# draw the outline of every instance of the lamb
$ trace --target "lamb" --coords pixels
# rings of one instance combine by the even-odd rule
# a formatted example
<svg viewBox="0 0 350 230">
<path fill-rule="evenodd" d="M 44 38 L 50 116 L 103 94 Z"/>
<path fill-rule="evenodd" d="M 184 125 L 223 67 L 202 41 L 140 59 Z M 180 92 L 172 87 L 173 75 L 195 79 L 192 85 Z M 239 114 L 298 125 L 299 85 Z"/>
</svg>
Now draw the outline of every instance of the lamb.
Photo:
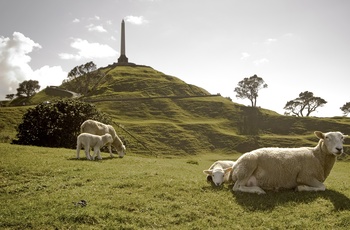
<svg viewBox="0 0 350 230">
<path fill-rule="evenodd" d="M 113 145 L 116 149 L 120 158 L 123 158 L 126 152 L 126 147 L 116 133 L 115 129 L 110 125 L 105 124 L 94 120 L 87 120 L 82 123 L 81 127 L 81 133 L 89 133 L 97 135 L 104 135 L 105 133 L 109 133 L 112 137 L 113 138 L 113 142 L 108 144 L 108 148 L 110 153 L 110 156 L 113 157 L 112 151 L 111 149 L 111 145 Z"/>
<path fill-rule="evenodd" d="M 232 189 L 236 191 L 261 194 L 265 194 L 265 190 L 294 189 L 297 191 L 325 191 L 326 187 L 323 183 L 329 175 L 337 157 L 343 154 L 343 140 L 348 136 L 338 132 L 333 132 L 323 133 L 315 130 L 314 135 L 320 139 L 316 147 L 286 148 L 261 148 L 244 154 L 237 160 L 232 170 L 232 179 L 235 183 Z"/>
<path fill-rule="evenodd" d="M 204 170 L 203 173 L 206 174 L 207 174 L 207 181 L 210 182 L 214 182 L 212 183 L 216 186 L 220 186 L 224 183 L 225 183 L 229 182 L 231 178 L 229 172 L 231 172 L 232 168 L 232 167 L 235 163 L 234 161 L 224 160 L 220 160 L 213 163 L 208 170 Z"/>
<path fill-rule="evenodd" d="M 113 143 L 113 139 L 111 135 L 107 133 L 101 136 L 88 133 L 81 133 L 77 138 L 77 159 L 80 159 L 79 155 L 81 147 L 84 146 L 86 157 L 87 159 L 91 160 L 90 151 L 90 147 L 94 148 L 94 153 L 92 157 L 92 160 L 94 160 L 96 155 L 98 155 L 98 159 L 102 159 L 100 153 L 100 148 L 107 144 Z"/>
</svg>

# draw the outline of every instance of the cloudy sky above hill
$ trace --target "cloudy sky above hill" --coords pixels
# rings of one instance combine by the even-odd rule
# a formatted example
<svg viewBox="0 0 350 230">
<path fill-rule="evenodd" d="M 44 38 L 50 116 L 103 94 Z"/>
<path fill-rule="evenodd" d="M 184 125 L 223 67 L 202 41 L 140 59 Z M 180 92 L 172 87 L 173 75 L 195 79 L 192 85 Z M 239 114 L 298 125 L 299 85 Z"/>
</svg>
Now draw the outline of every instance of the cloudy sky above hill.
<svg viewBox="0 0 350 230">
<path fill-rule="evenodd" d="M 164 73 L 178 77 L 188 83 L 199 86 L 214 94 L 218 93 L 244 105 L 251 105 L 249 100 L 237 99 L 233 90 L 242 79 L 256 74 L 264 79 L 269 88 L 260 90 L 257 105 L 283 114 L 286 102 L 296 98 L 300 92 L 311 91 L 314 95 L 325 99 L 328 103 L 311 115 L 320 117 L 342 115 L 340 107 L 350 100 L 350 28 L 348 24 L 350 20 L 350 1 L 344 0 L 172 0 L 63 0 L 59 1 L 49 0 L 0 0 L 0 99 L 4 99 L 6 94 L 15 93 L 19 83 L 29 79 L 38 80 L 41 86 L 58 85 L 67 77 L 67 73 L 76 66 L 92 61 L 100 68 L 117 61 L 120 47 L 120 23 L 123 18 L 126 22 L 126 54 L 130 62 L 150 66 Z"/>
</svg>

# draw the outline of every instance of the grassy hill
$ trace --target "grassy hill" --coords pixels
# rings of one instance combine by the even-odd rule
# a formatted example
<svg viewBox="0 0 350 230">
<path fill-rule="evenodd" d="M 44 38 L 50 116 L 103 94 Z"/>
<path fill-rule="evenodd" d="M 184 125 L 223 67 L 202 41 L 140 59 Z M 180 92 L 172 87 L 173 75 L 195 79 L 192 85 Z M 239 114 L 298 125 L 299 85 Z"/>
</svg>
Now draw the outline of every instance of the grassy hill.
<svg viewBox="0 0 350 230">
<path fill-rule="evenodd" d="M 288 147 L 305 145 L 313 146 L 317 140 L 313 135 L 313 131 L 318 130 L 327 132 L 335 130 L 350 134 L 350 119 L 341 117 L 331 118 L 302 118 L 283 116 L 268 110 L 243 106 L 219 95 L 211 95 L 205 90 L 194 85 L 190 85 L 175 77 L 167 75 L 146 66 L 109 66 L 101 69 L 105 74 L 103 78 L 97 80 L 90 88 L 89 94 L 78 99 L 95 104 L 99 109 L 112 117 L 116 131 L 128 142 L 128 149 L 136 153 L 171 154 L 197 154 L 211 152 L 242 153 L 259 147 L 270 146 Z M 57 98 L 57 95 L 51 95 L 44 90 L 28 100 L 29 105 Z M 15 109 L 11 108 L 0 108 L 0 123 L 8 132 L 7 139 L 15 136 L 10 134 L 12 125 L 8 126 L 6 109 Z M 23 107 L 19 107 L 20 111 L 24 112 Z M 19 111 L 12 116 L 19 116 Z M 67 84 L 60 87 L 67 88 Z"/>
<path fill-rule="evenodd" d="M 202 170 L 207 169 L 215 160 L 222 159 L 236 160 L 241 153 L 261 146 L 286 146 L 315 145 L 316 139 L 311 133 L 315 130 L 327 131 L 338 130 L 350 135 L 350 118 L 301 118 L 282 116 L 272 111 L 240 105 L 218 95 L 212 95 L 198 87 L 189 85 L 177 78 L 169 76 L 147 67 L 110 67 L 104 69 L 106 76 L 93 85 L 89 95 L 78 99 L 91 102 L 112 117 L 116 131 L 128 141 L 126 158 L 109 158 L 109 154 L 103 153 L 100 161 L 75 160 L 75 150 L 71 149 L 13 145 L 9 143 L 16 133 L 15 129 L 24 113 L 35 104 L 61 97 L 44 90 L 26 101 L 26 106 L 0 107 L 0 143 L 0 162 L 0 202 L 4 205 L 0 210 L 0 229 L 230 229 L 348 229 L 350 225 L 350 183 L 348 173 L 349 160 L 338 160 L 326 181 L 327 190 L 323 192 L 268 191 L 266 195 L 232 193 L 230 186 L 215 188 L 206 183 Z M 84 199 L 88 204 L 82 207 L 79 202 Z M 150 152 L 159 157 L 149 156 Z"/>
</svg>

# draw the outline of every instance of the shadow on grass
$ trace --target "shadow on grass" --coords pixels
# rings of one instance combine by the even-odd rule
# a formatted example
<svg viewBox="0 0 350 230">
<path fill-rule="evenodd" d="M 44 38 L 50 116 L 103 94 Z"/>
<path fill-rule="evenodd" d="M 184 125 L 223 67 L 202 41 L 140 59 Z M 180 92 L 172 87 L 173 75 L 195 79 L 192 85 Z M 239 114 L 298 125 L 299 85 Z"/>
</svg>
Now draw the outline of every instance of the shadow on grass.
<svg viewBox="0 0 350 230">
<path fill-rule="evenodd" d="M 276 206 L 283 205 L 287 203 L 294 203 L 298 204 L 300 203 L 307 204 L 312 202 L 319 198 L 325 199 L 330 201 L 334 206 L 334 210 L 338 211 L 343 210 L 350 210 L 350 199 L 343 194 L 333 190 L 327 190 L 323 192 L 297 192 L 289 190 L 284 191 L 276 192 L 268 192 L 264 195 L 260 195 L 247 193 L 237 192 L 232 192 L 238 204 L 243 207 L 247 209 L 252 211 L 257 210 L 273 210 Z"/>
<path fill-rule="evenodd" d="M 106 157 L 102 157 L 102 159 L 101 160 L 97 159 L 97 158 L 96 156 L 95 160 L 88 160 L 85 156 L 80 158 L 80 159 L 75 158 L 77 157 L 73 157 L 67 158 L 67 160 L 76 161 L 84 161 L 99 162 L 109 160 L 117 159 L 121 159 L 123 158 L 119 158 L 118 155 L 113 157 L 108 156 Z"/>
</svg>

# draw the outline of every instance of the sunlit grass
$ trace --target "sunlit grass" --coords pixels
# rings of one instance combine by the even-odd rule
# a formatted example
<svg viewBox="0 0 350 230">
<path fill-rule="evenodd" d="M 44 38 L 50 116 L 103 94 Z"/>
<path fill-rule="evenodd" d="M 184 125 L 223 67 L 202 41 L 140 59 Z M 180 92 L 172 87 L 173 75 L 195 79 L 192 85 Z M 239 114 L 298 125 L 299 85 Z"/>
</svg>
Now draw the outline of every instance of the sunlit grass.
<svg viewBox="0 0 350 230">
<path fill-rule="evenodd" d="M 0 229 L 7 229 L 130 229 L 280 229 L 347 229 L 350 225 L 350 179 L 348 175 L 349 161 L 338 161 L 325 184 L 328 188 L 327 192 L 311 193 L 297 193 L 293 191 L 269 192 L 265 195 L 261 195 L 237 193 L 233 194 L 227 185 L 221 188 L 212 188 L 206 181 L 202 170 L 208 168 L 216 159 L 237 159 L 239 154 L 228 155 L 222 154 L 203 154 L 199 156 L 181 156 L 148 157 L 135 155 L 130 150 L 124 159 L 115 158 L 111 159 L 107 153 L 103 153 L 103 160 L 99 161 L 75 160 L 75 150 L 0 144 L 0 201 L 2 205 L 0 212 Z M 75 204 L 81 200 L 87 200 L 87 207 Z"/>
</svg>

